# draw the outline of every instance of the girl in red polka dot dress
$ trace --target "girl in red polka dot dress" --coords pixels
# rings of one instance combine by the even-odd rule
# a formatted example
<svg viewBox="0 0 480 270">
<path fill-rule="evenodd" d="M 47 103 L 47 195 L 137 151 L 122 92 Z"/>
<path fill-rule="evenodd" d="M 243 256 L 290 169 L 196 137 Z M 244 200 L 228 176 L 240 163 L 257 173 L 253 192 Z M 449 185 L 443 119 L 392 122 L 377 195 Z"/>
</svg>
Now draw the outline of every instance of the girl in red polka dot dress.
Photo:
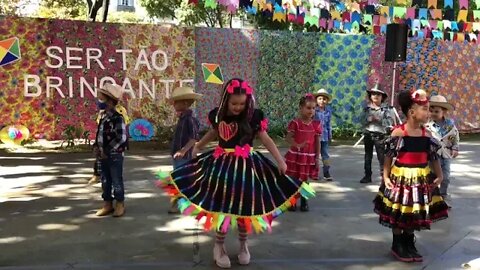
<svg viewBox="0 0 480 270">
<path fill-rule="evenodd" d="M 299 100 L 299 117 L 291 121 L 288 125 L 287 141 L 291 146 L 285 157 L 287 166 L 287 175 L 293 178 L 299 179 L 305 182 L 311 179 L 318 180 L 318 170 L 319 166 L 318 162 L 318 158 L 320 151 L 320 137 L 322 130 L 320 122 L 313 119 L 315 112 L 316 102 L 315 97 L 311 94 L 307 94 Z M 301 198 L 300 203 L 300 209 L 303 213 L 309 210 L 307 202 L 305 199 Z M 296 205 L 294 205 L 290 208 L 291 212 L 296 210 Z"/>
</svg>

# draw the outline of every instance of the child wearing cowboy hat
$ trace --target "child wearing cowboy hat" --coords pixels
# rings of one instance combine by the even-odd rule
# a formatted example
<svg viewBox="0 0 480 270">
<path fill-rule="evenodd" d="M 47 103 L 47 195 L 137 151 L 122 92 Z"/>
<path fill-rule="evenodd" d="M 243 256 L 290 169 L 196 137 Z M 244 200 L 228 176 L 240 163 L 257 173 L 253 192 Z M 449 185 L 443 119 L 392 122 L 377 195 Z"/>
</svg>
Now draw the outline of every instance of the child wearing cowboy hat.
<svg viewBox="0 0 480 270">
<path fill-rule="evenodd" d="M 447 100 L 444 96 L 438 95 L 430 97 L 430 121 L 426 124 L 426 128 L 431 132 L 434 138 L 440 141 L 441 147 L 438 152 L 443 174 L 443 181 L 440 187 L 440 193 L 445 200 L 447 200 L 448 194 L 448 188 L 450 181 L 450 167 L 451 163 L 450 159 L 457 157 L 459 152 L 459 133 L 452 119 L 446 117 L 447 113 L 454 110 L 454 107 Z"/>
<path fill-rule="evenodd" d="M 199 129 L 200 125 L 198 119 L 195 118 L 191 109 L 190 108 L 194 102 L 200 99 L 203 95 L 195 93 L 193 88 L 189 87 L 179 87 L 175 88 L 169 101 L 174 108 L 179 118 L 175 129 L 173 141 L 171 147 L 171 154 L 173 161 L 173 165 L 174 171 L 193 158 L 192 151 L 195 144 L 199 139 Z M 168 213 L 172 214 L 180 212 L 179 211 L 176 204 L 176 200 L 173 200 L 171 207 Z"/>
<path fill-rule="evenodd" d="M 100 161 L 103 179 L 102 184 L 102 197 L 104 201 L 103 207 L 95 213 L 98 216 L 105 216 L 113 213 L 114 218 L 123 216 L 125 212 L 124 198 L 123 168 L 124 152 L 128 146 L 127 132 L 125 122 L 122 115 L 116 111 L 116 107 L 121 99 L 124 91 L 121 87 L 115 84 L 107 83 L 102 87 L 98 88 L 97 97 L 98 110 L 105 110 L 104 115 L 99 124 L 96 136 L 95 146 L 96 154 Z M 114 209 L 113 205 L 113 200 L 117 201 Z M 112 188 L 113 190 L 113 198 L 112 195 Z"/>
<path fill-rule="evenodd" d="M 393 108 L 386 103 L 388 96 L 380 87 L 378 83 L 371 89 L 367 90 L 368 104 L 364 109 L 360 117 L 360 120 L 363 127 L 365 151 L 364 164 L 364 176 L 360 181 L 360 183 L 372 183 L 372 170 L 371 166 L 373 157 L 373 148 L 375 148 L 380 167 L 380 175 L 383 176 L 384 154 L 384 146 L 383 142 L 386 136 L 395 124 L 395 118 Z"/>
<path fill-rule="evenodd" d="M 331 124 L 332 110 L 328 104 L 332 99 L 331 95 L 324 89 L 319 89 L 314 95 L 317 105 L 315 112 L 314 120 L 320 121 L 322 124 L 321 147 L 321 156 L 323 167 L 323 176 L 326 181 L 332 181 L 333 179 L 330 173 L 330 165 L 328 149 L 329 149 L 329 142 L 332 138 L 332 131 Z"/>
</svg>

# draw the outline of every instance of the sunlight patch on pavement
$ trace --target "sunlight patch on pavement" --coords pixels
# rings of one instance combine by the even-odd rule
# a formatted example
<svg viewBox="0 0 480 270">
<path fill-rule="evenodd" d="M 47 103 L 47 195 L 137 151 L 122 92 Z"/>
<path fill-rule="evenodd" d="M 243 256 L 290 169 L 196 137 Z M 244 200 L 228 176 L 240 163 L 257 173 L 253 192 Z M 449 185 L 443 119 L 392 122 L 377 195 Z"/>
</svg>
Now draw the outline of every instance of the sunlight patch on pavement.
<svg viewBox="0 0 480 270">
<path fill-rule="evenodd" d="M 195 218 L 186 216 L 184 217 L 179 217 L 174 220 L 170 221 L 165 224 L 165 226 L 161 226 L 155 227 L 155 230 L 161 232 L 179 232 L 184 231 L 188 229 L 196 229 L 197 227 L 197 222 Z M 202 224 L 198 224 L 198 227 L 201 228 Z"/>
<path fill-rule="evenodd" d="M 57 206 L 52 209 L 47 209 L 42 212 L 46 212 L 55 213 L 58 212 L 63 212 L 71 210 L 73 208 L 70 206 Z"/>
<path fill-rule="evenodd" d="M 372 234 L 352 234 L 354 235 L 349 235 L 348 238 L 355 240 L 369 241 L 372 242 L 384 242 L 385 240 L 383 236 Z"/>
<path fill-rule="evenodd" d="M 134 199 L 151 198 L 157 197 L 157 195 L 153 193 L 138 192 L 136 193 L 130 193 L 125 195 L 126 198 Z"/>
<path fill-rule="evenodd" d="M 198 243 L 207 243 L 212 241 L 211 237 L 209 237 L 205 235 L 198 235 L 198 239 L 196 235 L 189 235 L 191 236 L 186 236 L 177 238 L 172 242 L 179 244 L 193 245 L 191 244 L 198 240 Z"/>
<path fill-rule="evenodd" d="M 22 242 L 26 240 L 26 238 L 25 237 L 17 236 L 12 236 L 10 237 L 0 238 L 0 244 L 12 244 Z"/>
<path fill-rule="evenodd" d="M 52 223 L 50 224 L 42 224 L 37 226 L 37 229 L 47 231 L 59 230 L 60 231 L 74 231 L 79 229 L 81 227 L 77 225 L 66 224 L 62 224 Z"/>
</svg>

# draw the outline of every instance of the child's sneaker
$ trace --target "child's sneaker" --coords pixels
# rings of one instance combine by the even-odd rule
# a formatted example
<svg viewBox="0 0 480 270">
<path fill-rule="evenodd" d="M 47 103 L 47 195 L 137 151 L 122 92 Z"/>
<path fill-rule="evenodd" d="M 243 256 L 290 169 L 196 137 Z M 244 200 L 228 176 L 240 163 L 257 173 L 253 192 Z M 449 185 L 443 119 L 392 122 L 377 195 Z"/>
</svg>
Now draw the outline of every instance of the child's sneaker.
<svg viewBox="0 0 480 270">
<path fill-rule="evenodd" d="M 324 177 L 325 180 L 328 181 L 333 181 L 333 177 L 331 176 L 329 172 L 325 172 Z"/>
</svg>

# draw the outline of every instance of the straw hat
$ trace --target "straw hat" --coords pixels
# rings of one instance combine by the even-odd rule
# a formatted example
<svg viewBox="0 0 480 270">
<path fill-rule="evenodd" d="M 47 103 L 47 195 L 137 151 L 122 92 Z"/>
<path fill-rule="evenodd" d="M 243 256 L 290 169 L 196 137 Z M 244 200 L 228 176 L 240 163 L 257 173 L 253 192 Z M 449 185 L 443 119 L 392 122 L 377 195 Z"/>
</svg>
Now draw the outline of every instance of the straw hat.
<svg viewBox="0 0 480 270">
<path fill-rule="evenodd" d="M 449 111 L 454 110 L 454 106 L 452 104 L 448 103 L 446 98 L 444 96 L 440 95 L 434 95 L 436 96 L 431 96 L 429 101 L 431 106 L 441 107 Z"/>
<path fill-rule="evenodd" d="M 97 88 L 99 92 L 104 94 L 108 96 L 117 101 L 118 101 L 121 99 L 124 92 L 123 88 L 120 86 L 115 84 L 109 83 L 107 83 L 102 87 Z"/>
<path fill-rule="evenodd" d="M 178 87 L 174 89 L 172 95 L 169 99 L 170 101 L 189 100 L 197 100 L 201 98 L 202 98 L 203 95 L 195 93 L 193 88 L 189 87 Z"/>
<path fill-rule="evenodd" d="M 376 83 L 374 87 L 371 89 L 366 91 L 369 93 L 378 93 L 382 94 L 382 95 L 385 100 L 388 96 L 388 94 L 382 90 L 381 91 L 381 87 L 379 83 Z"/>
<path fill-rule="evenodd" d="M 327 98 L 329 102 L 330 100 L 331 102 L 332 97 L 331 96 L 328 92 L 328 91 L 322 88 L 323 89 L 319 89 L 315 94 L 314 92 L 314 97 L 317 98 L 319 96 L 323 96 Z"/>
</svg>

